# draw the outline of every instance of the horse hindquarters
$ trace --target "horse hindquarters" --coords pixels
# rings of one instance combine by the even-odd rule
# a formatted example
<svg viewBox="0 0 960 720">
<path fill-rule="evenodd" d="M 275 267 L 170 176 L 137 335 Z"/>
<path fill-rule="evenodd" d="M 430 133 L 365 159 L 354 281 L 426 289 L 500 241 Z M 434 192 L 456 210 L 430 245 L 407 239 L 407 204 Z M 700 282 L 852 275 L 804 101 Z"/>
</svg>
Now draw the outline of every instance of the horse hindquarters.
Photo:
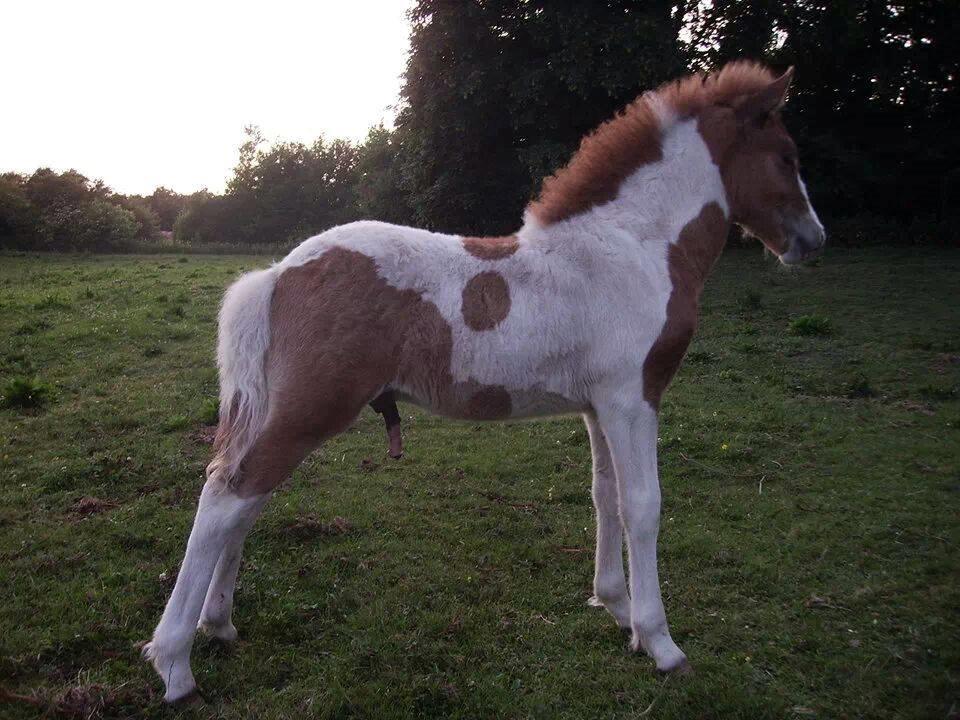
<svg viewBox="0 0 960 720">
<path fill-rule="evenodd" d="M 231 622 L 233 590 L 244 540 L 271 493 L 320 442 L 345 430 L 385 383 L 381 372 L 359 372 L 349 358 L 363 348 L 336 333 L 337 318 L 326 314 L 324 303 L 303 303 L 313 289 L 303 285 L 300 278 L 266 272 L 242 278 L 227 295 L 221 315 L 219 357 L 222 389 L 229 395 L 218 432 L 215 457 L 211 462 L 177 581 L 152 640 L 143 651 L 165 683 L 165 701 L 174 702 L 194 694 L 196 687 L 188 659 L 198 626 L 220 638 L 231 641 L 237 634 Z"/>
</svg>

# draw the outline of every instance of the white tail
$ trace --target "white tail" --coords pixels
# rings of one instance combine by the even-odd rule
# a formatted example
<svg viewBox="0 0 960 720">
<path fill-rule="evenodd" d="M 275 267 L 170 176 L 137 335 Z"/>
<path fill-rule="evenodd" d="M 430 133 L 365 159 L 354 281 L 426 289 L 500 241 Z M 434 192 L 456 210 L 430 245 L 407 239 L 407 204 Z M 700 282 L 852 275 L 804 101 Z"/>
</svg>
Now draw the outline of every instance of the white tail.
<svg viewBox="0 0 960 720">
<path fill-rule="evenodd" d="M 220 384 L 220 403 L 219 426 L 214 444 L 215 456 L 207 468 L 207 478 L 229 484 L 236 480 L 241 463 L 262 429 L 268 411 L 268 395 L 264 363 L 270 340 L 270 310 L 273 291 L 280 270 L 275 267 L 242 275 L 226 292 L 219 314 L 219 332 L 217 354 Z"/>
</svg>

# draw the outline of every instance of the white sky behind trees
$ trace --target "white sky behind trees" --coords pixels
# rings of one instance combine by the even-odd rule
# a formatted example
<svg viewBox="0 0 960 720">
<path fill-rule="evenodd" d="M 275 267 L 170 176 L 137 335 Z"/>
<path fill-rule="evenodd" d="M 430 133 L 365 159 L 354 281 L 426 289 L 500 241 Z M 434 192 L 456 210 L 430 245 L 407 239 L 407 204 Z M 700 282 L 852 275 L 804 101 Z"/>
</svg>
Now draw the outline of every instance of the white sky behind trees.
<svg viewBox="0 0 960 720">
<path fill-rule="evenodd" d="M 409 25 L 405 15 L 411 0 L 331 0 L 248 2 L 194 1 L 139 2 L 29 0 L 4 3 L 0 28 L 0 65 L 3 69 L 0 109 L 0 171 L 31 172 L 38 167 L 73 168 L 93 179 L 101 178 L 117 192 L 147 194 L 160 184 L 184 194 L 204 187 L 221 192 L 236 162 L 245 124 L 258 124 L 267 139 L 311 142 L 319 135 L 361 140 L 370 125 L 391 123 L 407 55 Z"/>
</svg>

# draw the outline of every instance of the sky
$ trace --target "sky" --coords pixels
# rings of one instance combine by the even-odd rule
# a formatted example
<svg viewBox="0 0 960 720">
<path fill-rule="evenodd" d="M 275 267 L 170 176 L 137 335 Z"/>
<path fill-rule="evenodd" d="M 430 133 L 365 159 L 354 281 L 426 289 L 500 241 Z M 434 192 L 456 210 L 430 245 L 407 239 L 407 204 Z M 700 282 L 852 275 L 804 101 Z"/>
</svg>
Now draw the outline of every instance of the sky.
<svg viewBox="0 0 960 720">
<path fill-rule="evenodd" d="M 4 67 L 0 101 L 0 171 L 31 172 L 38 167 L 73 168 L 121 193 L 148 194 L 159 184 L 185 194 L 203 188 L 221 192 L 237 159 L 245 125 L 257 124 L 267 139 L 311 142 L 319 135 L 361 140 L 370 126 L 382 122 L 390 126 L 407 57 L 409 0 L 272 0 L 265 2 L 203 0 L 158 2 L 85 0 L 67 2 L 31 1 L 5 3 L 0 31 L 0 67 Z"/>
</svg>

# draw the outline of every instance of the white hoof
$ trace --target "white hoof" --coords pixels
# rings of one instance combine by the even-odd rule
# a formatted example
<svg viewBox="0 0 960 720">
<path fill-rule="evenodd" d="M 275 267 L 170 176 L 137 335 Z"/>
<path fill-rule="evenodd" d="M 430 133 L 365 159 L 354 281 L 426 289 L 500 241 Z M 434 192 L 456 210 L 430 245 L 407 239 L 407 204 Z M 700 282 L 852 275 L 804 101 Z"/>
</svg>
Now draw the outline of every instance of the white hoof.
<svg viewBox="0 0 960 720">
<path fill-rule="evenodd" d="M 692 669 L 684 653 L 673 641 L 668 634 L 660 634 L 647 638 L 646 642 L 642 642 L 639 634 L 635 629 L 631 641 L 631 646 L 634 651 L 644 651 L 655 661 L 657 671 L 661 673 L 685 675 L 691 673 Z"/>
<path fill-rule="evenodd" d="M 144 646 L 142 653 L 145 659 L 149 661 L 164 683 L 165 687 L 164 701 L 169 704 L 178 703 L 186 700 L 197 693 L 197 687 L 189 663 L 189 654 L 179 653 L 180 657 L 175 653 L 168 654 L 158 647 L 156 641 L 151 641 Z"/>
<path fill-rule="evenodd" d="M 208 637 L 213 638 L 226 643 L 231 643 L 237 640 L 239 633 L 231 621 L 224 624 L 217 624 L 207 621 L 201 620 L 198 624 L 197 629 Z"/>
<path fill-rule="evenodd" d="M 605 604 L 598 596 L 594 595 L 588 599 L 587 604 L 591 606 L 605 609 L 613 616 L 621 630 L 630 630 L 631 626 L 629 616 L 629 603 L 626 599 L 622 603 L 612 604 Z"/>
</svg>

